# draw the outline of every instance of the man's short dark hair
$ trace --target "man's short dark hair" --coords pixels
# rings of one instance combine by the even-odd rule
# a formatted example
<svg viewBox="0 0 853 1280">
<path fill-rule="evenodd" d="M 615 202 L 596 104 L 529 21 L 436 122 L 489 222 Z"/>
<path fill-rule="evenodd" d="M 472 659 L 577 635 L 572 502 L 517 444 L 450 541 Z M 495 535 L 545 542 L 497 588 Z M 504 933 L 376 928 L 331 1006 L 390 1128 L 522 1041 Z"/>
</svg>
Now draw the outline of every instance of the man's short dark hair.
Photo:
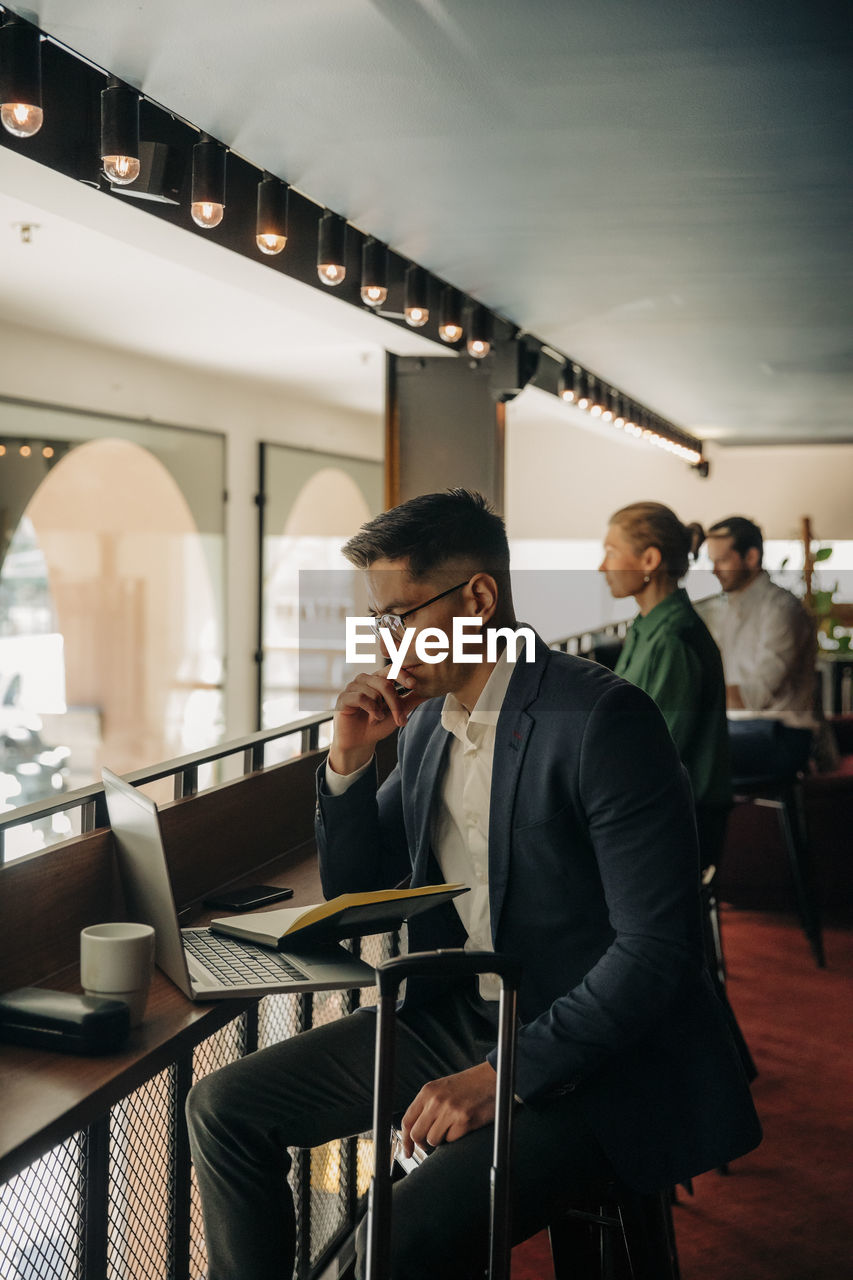
<svg viewBox="0 0 853 1280">
<path fill-rule="evenodd" d="M 509 568 L 509 549 L 504 523 L 482 494 L 455 487 L 444 492 L 418 496 L 382 513 L 364 525 L 343 547 L 343 553 L 352 564 L 361 569 L 367 568 L 380 559 L 408 559 L 411 577 L 424 578 L 450 562 L 463 561 L 484 572 L 505 573 Z"/>
<path fill-rule="evenodd" d="M 759 553 L 759 564 L 763 556 L 763 539 L 762 532 L 759 526 L 747 518 L 740 516 L 734 516 L 711 525 L 707 533 L 707 537 L 731 537 L 733 541 L 733 548 L 742 558 L 750 548 L 756 548 Z"/>
</svg>

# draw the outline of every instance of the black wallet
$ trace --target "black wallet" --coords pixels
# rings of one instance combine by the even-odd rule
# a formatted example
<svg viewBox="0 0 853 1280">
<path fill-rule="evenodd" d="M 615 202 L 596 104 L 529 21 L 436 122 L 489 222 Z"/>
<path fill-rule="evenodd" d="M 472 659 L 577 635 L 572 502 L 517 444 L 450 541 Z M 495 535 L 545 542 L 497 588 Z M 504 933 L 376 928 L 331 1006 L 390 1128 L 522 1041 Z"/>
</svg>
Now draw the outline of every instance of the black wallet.
<svg viewBox="0 0 853 1280">
<path fill-rule="evenodd" d="M 111 1052 L 121 1047 L 128 1036 L 130 1028 L 130 1010 L 126 1003 L 117 999 L 81 995 L 34 987 L 22 987 L 0 995 L 0 1041 L 68 1053 L 91 1055 Z"/>
</svg>

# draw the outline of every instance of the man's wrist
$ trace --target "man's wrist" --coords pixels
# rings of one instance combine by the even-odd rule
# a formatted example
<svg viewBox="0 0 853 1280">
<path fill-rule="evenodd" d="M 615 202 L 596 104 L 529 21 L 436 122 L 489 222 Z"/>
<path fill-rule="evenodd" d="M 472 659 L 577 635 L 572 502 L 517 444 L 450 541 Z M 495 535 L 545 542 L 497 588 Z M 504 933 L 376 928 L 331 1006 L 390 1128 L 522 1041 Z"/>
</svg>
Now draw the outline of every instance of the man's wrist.
<svg viewBox="0 0 853 1280">
<path fill-rule="evenodd" d="M 337 751 L 331 746 L 327 760 L 327 768 L 340 777 L 346 778 L 363 770 L 373 758 L 374 752 L 372 746 L 369 750 Z"/>
</svg>

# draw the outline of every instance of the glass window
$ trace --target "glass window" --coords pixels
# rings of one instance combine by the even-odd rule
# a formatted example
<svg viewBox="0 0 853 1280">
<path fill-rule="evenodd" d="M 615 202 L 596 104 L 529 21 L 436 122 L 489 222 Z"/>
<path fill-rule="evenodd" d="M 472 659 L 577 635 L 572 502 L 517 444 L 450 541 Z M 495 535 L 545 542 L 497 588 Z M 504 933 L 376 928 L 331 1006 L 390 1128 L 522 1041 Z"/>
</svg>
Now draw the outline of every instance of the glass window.
<svg viewBox="0 0 853 1280">
<path fill-rule="evenodd" d="M 344 618 L 349 614 L 367 612 L 357 600 L 360 576 L 352 572 L 340 552 L 341 545 L 366 521 L 382 509 L 383 465 L 377 462 L 274 445 L 262 445 L 263 534 L 262 539 L 262 625 L 261 728 L 270 727 L 330 706 L 349 676 L 344 666 Z"/>
<path fill-rule="evenodd" d="M 99 778 L 103 763 L 122 773 L 217 743 L 222 739 L 224 494 L 224 440 L 221 435 L 0 401 L 0 812 L 79 787 Z M 6 832 L 7 859 L 68 836 L 66 816 L 59 815 L 34 831 L 19 826 Z"/>
</svg>

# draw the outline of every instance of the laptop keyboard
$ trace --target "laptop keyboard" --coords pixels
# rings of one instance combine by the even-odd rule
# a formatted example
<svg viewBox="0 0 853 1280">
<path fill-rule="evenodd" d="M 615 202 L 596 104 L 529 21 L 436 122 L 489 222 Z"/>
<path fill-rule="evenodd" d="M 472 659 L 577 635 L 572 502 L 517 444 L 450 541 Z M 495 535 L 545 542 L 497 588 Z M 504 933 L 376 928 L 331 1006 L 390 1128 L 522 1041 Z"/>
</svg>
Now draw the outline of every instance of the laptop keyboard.
<svg viewBox="0 0 853 1280">
<path fill-rule="evenodd" d="M 272 953 L 251 944 L 239 943 L 211 932 L 189 931 L 182 934 L 186 950 L 225 986 L 237 986 L 263 982 L 280 983 L 284 977 L 300 981 L 309 980 L 308 975 L 289 960 L 277 953 Z"/>
</svg>

